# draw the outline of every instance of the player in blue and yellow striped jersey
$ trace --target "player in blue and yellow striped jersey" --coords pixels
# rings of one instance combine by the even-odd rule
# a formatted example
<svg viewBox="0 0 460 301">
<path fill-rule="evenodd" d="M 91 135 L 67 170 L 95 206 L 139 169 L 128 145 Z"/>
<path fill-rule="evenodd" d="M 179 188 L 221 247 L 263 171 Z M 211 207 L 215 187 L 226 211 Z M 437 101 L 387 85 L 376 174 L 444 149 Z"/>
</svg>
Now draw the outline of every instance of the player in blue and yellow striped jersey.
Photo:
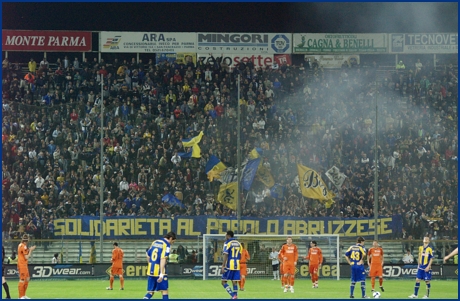
<svg viewBox="0 0 460 301">
<path fill-rule="evenodd" d="M 351 277 L 350 294 L 350 298 L 354 298 L 354 295 L 353 295 L 356 282 L 361 282 L 362 298 L 369 298 L 365 292 L 365 285 L 366 275 L 364 265 L 364 259 L 367 253 L 364 247 L 364 243 L 365 239 L 362 237 L 358 237 L 356 245 L 351 246 L 344 255 L 347 261 L 351 266 Z"/>
<path fill-rule="evenodd" d="M 168 279 L 166 271 L 166 262 L 168 257 L 169 257 L 171 245 L 175 242 L 176 238 L 176 234 L 173 232 L 169 232 L 161 239 L 156 240 L 151 244 L 150 248 L 146 252 L 148 264 L 147 272 L 148 276 L 147 292 L 143 299 L 148 299 L 152 298 L 153 294 L 158 291 L 161 291 L 163 300 L 169 299 L 168 290 Z"/>
<path fill-rule="evenodd" d="M 433 250 L 430 244 L 430 237 L 423 237 L 423 246 L 419 246 L 418 265 L 418 269 L 417 273 L 415 286 L 414 290 L 414 294 L 410 295 L 409 298 L 418 298 L 418 293 L 420 286 L 420 281 L 424 280 L 426 284 L 426 294 L 422 299 L 428 299 L 429 297 L 431 285 L 430 283 L 432 274 L 431 268 L 433 260 Z"/>
<path fill-rule="evenodd" d="M 223 247 L 223 253 L 222 276 L 222 285 L 232 298 L 233 299 L 237 299 L 238 283 L 240 280 L 240 263 L 242 248 L 241 244 L 235 239 L 233 231 L 227 231 L 226 236 L 226 240 Z M 233 285 L 233 291 L 227 283 L 228 280 L 231 280 Z"/>
</svg>

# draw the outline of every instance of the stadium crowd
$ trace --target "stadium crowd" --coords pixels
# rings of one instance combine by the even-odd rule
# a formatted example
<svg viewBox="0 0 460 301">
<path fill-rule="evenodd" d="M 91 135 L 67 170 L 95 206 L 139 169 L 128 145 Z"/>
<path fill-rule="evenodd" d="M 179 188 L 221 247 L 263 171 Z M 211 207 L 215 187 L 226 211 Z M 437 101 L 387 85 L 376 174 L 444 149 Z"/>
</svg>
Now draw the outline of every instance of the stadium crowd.
<svg viewBox="0 0 460 301">
<path fill-rule="evenodd" d="M 208 181 L 204 168 L 212 153 L 229 166 L 236 166 L 238 79 L 240 73 L 242 129 L 241 138 L 244 157 L 255 147 L 263 149 L 263 164 L 268 167 L 276 182 L 285 187 L 283 199 L 272 198 L 261 182 L 255 181 L 250 194 L 244 194 L 243 216 L 358 217 L 373 217 L 373 200 L 375 120 L 375 100 L 378 104 L 378 125 L 377 129 L 380 215 L 402 214 L 404 227 L 394 234 L 397 239 L 421 239 L 426 232 L 433 238 L 456 238 L 458 220 L 457 169 L 458 134 L 457 123 L 457 71 L 451 65 L 436 69 L 426 63 L 413 62 L 379 76 L 377 64 L 362 66 L 345 62 L 340 70 L 326 71 L 315 61 L 290 66 L 286 64 L 257 69 L 251 62 L 241 62 L 232 70 L 218 56 L 210 62 L 162 63 L 135 61 L 71 60 L 67 56 L 51 65 L 45 58 L 40 63 L 30 60 L 27 74 L 17 65 L 3 60 L 2 181 L 2 238 L 19 237 L 25 232 L 39 238 L 53 238 L 53 219 L 70 216 L 99 215 L 99 199 L 101 102 L 104 103 L 103 145 L 104 151 L 103 165 L 105 185 L 103 207 L 105 216 L 140 215 L 171 217 L 178 215 L 211 215 L 228 216 L 236 213 L 214 200 L 220 183 Z M 336 204 L 329 208 L 313 200 L 304 200 L 295 182 L 297 163 L 314 168 L 330 186 L 324 173 L 335 164 L 348 178 L 337 192 Z M 196 136 L 201 131 L 205 132 L 200 144 L 202 159 L 186 158 L 179 153 L 187 152 L 180 140 Z M 168 207 L 161 199 L 167 193 L 174 193 L 187 207 Z"/>
</svg>

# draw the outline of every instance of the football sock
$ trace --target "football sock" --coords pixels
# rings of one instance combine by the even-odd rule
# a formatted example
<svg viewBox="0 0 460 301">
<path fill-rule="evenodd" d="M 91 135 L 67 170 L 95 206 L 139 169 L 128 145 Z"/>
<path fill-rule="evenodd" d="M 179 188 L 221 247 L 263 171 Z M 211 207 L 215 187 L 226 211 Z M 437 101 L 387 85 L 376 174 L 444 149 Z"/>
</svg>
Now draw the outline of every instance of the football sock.
<svg viewBox="0 0 460 301">
<path fill-rule="evenodd" d="M 9 287 L 6 281 L 4 284 L 3 282 L 3 287 L 5 290 L 6 294 L 6 298 L 11 298 L 9 290 Z"/>
<path fill-rule="evenodd" d="M 240 288 L 244 288 L 245 282 L 245 277 L 241 277 L 240 284 Z"/>
<path fill-rule="evenodd" d="M 162 294 L 162 299 L 165 300 L 169 300 L 169 295 L 168 294 L 164 294 L 163 296 Z"/>
<path fill-rule="evenodd" d="M 364 297 L 366 295 L 365 291 L 366 287 L 365 285 L 365 281 L 361 281 L 361 286 L 362 296 Z"/>
<path fill-rule="evenodd" d="M 431 283 L 426 283 L 426 296 L 429 297 L 431 285 Z"/>
<path fill-rule="evenodd" d="M 353 296 L 355 285 L 355 284 L 353 281 L 350 286 L 350 296 Z"/>
<path fill-rule="evenodd" d="M 147 293 L 144 297 L 144 299 L 151 299 L 153 295 L 152 293 Z"/>
<path fill-rule="evenodd" d="M 379 284 L 381 288 L 383 285 L 383 278 L 379 278 Z"/>
<path fill-rule="evenodd" d="M 121 288 L 124 288 L 124 277 L 122 276 L 120 276 L 120 284 Z"/>
<path fill-rule="evenodd" d="M 238 288 L 238 284 L 234 284 L 236 285 L 233 285 L 233 295 L 231 296 L 237 296 Z"/>
<path fill-rule="evenodd" d="M 21 280 L 18 284 L 18 288 L 19 298 L 23 297 L 25 295 L 24 288 L 24 282 L 22 281 L 21 283 Z"/>
<path fill-rule="evenodd" d="M 110 281 L 109 279 L 110 284 L 110 288 L 113 288 L 114 276 L 110 276 Z"/>
<path fill-rule="evenodd" d="M 24 284 L 24 295 L 26 295 L 26 293 L 28 286 L 29 282 L 27 281 L 25 281 Z"/>
<path fill-rule="evenodd" d="M 295 279 L 292 275 L 289 280 L 291 280 L 289 282 L 291 287 L 295 286 L 294 285 Z"/>
<path fill-rule="evenodd" d="M 420 287 L 420 283 L 418 283 L 416 282 L 414 291 L 414 295 L 418 296 L 418 292 Z"/>
<path fill-rule="evenodd" d="M 274 279 L 277 279 L 276 275 L 276 271 L 273 271 L 273 275 Z"/>
<path fill-rule="evenodd" d="M 372 277 L 371 280 L 371 285 L 373 291 L 375 287 L 375 277 Z"/>
<path fill-rule="evenodd" d="M 227 283 L 223 284 L 223 286 L 224 288 L 230 296 L 233 296 L 233 294 L 232 290 L 228 284 Z"/>
</svg>

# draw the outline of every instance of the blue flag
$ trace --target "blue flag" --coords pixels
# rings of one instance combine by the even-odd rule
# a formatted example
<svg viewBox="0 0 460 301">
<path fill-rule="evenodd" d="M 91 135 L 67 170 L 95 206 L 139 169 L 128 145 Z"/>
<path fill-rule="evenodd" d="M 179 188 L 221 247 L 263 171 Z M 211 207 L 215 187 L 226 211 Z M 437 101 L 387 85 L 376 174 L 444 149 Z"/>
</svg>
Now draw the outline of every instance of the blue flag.
<svg viewBox="0 0 460 301">
<path fill-rule="evenodd" d="M 279 184 L 275 184 L 270 190 L 270 193 L 273 198 L 279 199 L 283 199 L 284 197 L 284 193 L 285 187 Z"/>
<path fill-rule="evenodd" d="M 185 208 L 185 205 L 182 203 L 181 203 L 179 199 L 170 193 L 169 193 L 164 196 L 163 195 L 162 201 L 168 204 L 169 205 L 174 206 L 178 206 L 181 208 Z"/>
<path fill-rule="evenodd" d="M 192 157 L 193 148 L 193 146 L 189 152 L 178 152 L 178 156 L 182 158 L 183 159 L 187 159 Z"/>
<path fill-rule="evenodd" d="M 243 189 L 248 190 L 250 190 L 250 188 L 252 184 L 258 168 L 259 164 L 261 160 L 260 158 L 255 158 L 257 159 L 250 160 L 246 165 L 244 171 L 243 169 L 242 181 L 243 185 Z"/>
</svg>

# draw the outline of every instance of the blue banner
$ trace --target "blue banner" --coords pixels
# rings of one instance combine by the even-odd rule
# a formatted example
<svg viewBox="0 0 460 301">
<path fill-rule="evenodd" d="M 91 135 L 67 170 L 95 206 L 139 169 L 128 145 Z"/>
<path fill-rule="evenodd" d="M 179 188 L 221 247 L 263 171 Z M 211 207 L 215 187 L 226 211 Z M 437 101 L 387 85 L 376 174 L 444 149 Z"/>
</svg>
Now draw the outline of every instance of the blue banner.
<svg viewBox="0 0 460 301">
<path fill-rule="evenodd" d="M 162 197 L 162 201 L 166 203 L 171 206 L 178 206 L 181 208 L 185 208 L 185 205 L 182 203 L 181 203 L 179 199 L 170 193 L 169 193 Z"/>
<path fill-rule="evenodd" d="M 156 64 L 158 64 L 162 62 L 167 61 L 171 64 L 173 64 L 175 61 L 177 57 L 176 53 L 157 53 L 156 56 Z"/>
<path fill-rule="evenodd" d="M 255 158 L 257 159 L 250 160 L 246 165 L 243 171 L 242 180 L 243 189 L 248 190 L 250 190 L 250 188 L 252 184 L 259 165 L 261 159 L 259 158 Z"/>
<path fill-rule="evenodd" d="M 285 187 L 280 184 L 276 184 L 270 189 L 270 193 L 272 197 L 278 199 L 282 200 L 284 197 L 284 193 Z"/>
<path fill-rule="evenodd" d="M 362 218 L 347 219 L 331 218 L 274 217 L 270 218 L 241 217 L 242 229 L 251 229 L 251 234 L 284 235 L 298 235 L 337 234 L 343 237 L 353 237 L 362 236 L 368 238 L 373 238 L 376 227 L 380 238 L 390 238 L 393 233 L 399 233 L 402 228 L 402 218 L 399 214 L 388 217 L 379 217 L 377 226 L 374 219 Z M 196 239 L 197 235 L 208 234 L 224 234 L 229 230 L 237 231 L 237 217 L 190 216 L 178 217 L 173 219 L 145 216 L 143 217 L 103 217 L 103 233 L 105 239 L 118 239 L 127 238 L 134 239 L 147 238 L 151 239 L 161 236 L 173 230 L 180 238 Z M 74 239 L 99 237 L 101 227 L 99 217 L 88 216 L 54 220 L 56 238 Z"/>
</svg>

